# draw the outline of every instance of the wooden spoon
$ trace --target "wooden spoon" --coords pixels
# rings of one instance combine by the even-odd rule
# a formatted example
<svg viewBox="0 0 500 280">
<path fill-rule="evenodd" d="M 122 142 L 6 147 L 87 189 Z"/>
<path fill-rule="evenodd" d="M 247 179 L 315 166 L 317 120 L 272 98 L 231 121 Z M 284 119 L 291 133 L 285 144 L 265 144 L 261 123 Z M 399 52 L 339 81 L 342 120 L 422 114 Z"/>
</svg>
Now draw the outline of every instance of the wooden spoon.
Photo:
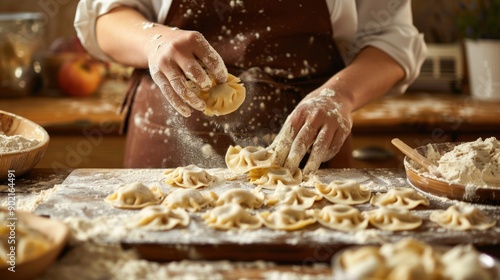
<svg viewBox="0 0 500 280">
<path fill-rule="evenodd" d="M 440 174 L 438 170 L 437 172 L 437 166 L 430 161 L 425 157 L 409 146 L 398 138 L 395 138 L 390 142 L 396 147 L 404 154 L 414 161 L 422 167 L 429 171 L 429 173 L 430 173 L 440 178 Z"/>
</svg>

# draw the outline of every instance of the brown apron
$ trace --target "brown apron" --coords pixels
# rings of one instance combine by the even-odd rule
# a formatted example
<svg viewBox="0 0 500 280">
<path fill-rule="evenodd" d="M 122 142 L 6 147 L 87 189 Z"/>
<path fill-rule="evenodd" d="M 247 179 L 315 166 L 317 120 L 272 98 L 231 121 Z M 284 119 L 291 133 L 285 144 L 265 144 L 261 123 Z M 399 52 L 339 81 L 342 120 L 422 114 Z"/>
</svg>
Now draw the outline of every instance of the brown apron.
<svg viewBox="0 0 500 280">
<path fill-rule="evenodd" d="M 127 114 L 127 139 L 125 157 L 125 167 L 149 168 L 174 167 L 195 164 L 201 167 L 225 167 L 224 156 L 229 145 L 247 145 L 268 146 L 279 131 L 285 119 L 303 97 L 322 84 L 344 66 L 333 40 L 331 25 L 327 6 L 324 0 L 271 1 L 267 0 L 237 1 L 223 0 L 214 1 L 174 0 L 164 24 L 186 30 L 198 30 L 222 57 L 230 73 L 239 77 L 245 85 L 247 92 L 246 99 L 238 111 L 225 116 L 209 117 L 195 110 L 187 119 L 176 112 L 161 93 L 146 70 L 135 70 L 123 108 Z M 346 166 L 348 161 L 342 160 L 338 166 Z"/>
</svg>

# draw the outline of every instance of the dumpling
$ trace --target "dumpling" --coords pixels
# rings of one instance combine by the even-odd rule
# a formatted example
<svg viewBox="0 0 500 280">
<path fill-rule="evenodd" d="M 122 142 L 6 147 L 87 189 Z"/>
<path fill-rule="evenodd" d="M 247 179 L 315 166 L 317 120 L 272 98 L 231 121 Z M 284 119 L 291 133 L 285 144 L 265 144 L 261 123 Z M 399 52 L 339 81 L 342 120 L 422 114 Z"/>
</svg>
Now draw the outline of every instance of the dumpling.
<svg viewBox="0 0 500 280">
<path fill-rule="evenodd" d="M 154 231 L 158 231 L 169 230 L 177 226 L 185 227 L 189 224 L 190 220 L 188 213 L 184 210 L 179 208 L 175 209 L 169 209 L 163 206 L 159 205 L 146 207 L 134 216 L 131 219 L 128 223 L 128 227 L 133 228 L 139 228 Z"/>
<path fill-rule="evenodd" d="M 242 174 L 246 173 L 251 170 L 257 168 L 267 168 L 271 167 L 274 161 L 276 154 L 265 149 L 264 147 L 250 146 L 243 148 L 240 146 L 230 146 L 227 151 L 225 157 L 226 164 L 228 169 L 236 173 Z"/>
<path fill-rule="evenodd" d="M 154 186 L 151 189 L 139 182 L 135 182 L 133 183 L 127 184 L 119 187 L 115 192 L 107 197 L 105 201 L 114 207 L 124 209 L 139 209 L 149 205 L 154 205 L 158 204 L 162 201 L 165 196 L 164 194 L 158 187 Z"/>
<path fill-rule="evenodd" d="M 394 208 L 411 209 L 415 208 L 419 205 L 423 205 L 428 206 L 430 201 L 411 188 L 406 188 L 400 187 L 391 189 L 386 193 L 377 193 L 372 197 L 370 202 L 372 205 L 390 207 Z"/>
<path fill-rule="evenodd" d="M 219 84 L 214 86 L 207 91 L 202 91 L 198 96 L 205 101 L 206 105 L 204 112 L 205 115 L 212 116 L 226 115 L 235 111 L 239 108 L 244 101 L 246 96 L 246 90 L 244 86 L 240 83 L 240 79 L 228 73 L 228 75 L 226 83 Z"/>
<path fill-rule="evenodd" d="M 288 169 L 281 167 L 273 167 L 268 169 L 254 169 L 249 172 L 248 177 L 253 184 L 269 189 L 274 189 L 278 187 L 278 185 L 285 185 L 287 186 L 300 184 L 302 181 L 302 173 L 299 168 L 293 175 Z"/>
<path fill-rule="evenodd" d="M 380 207 L 380 208 L 362 213 L 368 218 L 370 224 L 382 230 L 395 231 L 412 230 L 420 227 L 422 223 L 422 219 L 419 217 L 411 214 L 408 210 L 404 209 L 389 208 L 385 207 Z"/>
<path fill-rule="evenodd" d="M 301 229 L 311 224 L 315 223 L 315 218 L 306 212 L 304 208 L 295 206 L 290 206 L 286 205 L 278 207 L 273 213 L 268 211 L 264 212 L 258 214 L 262 221 L 265 226 L 271 229 L 292 231 Z"/>
<path fill-rule="evenodd" d="M 437 223 L 442 227 L 447 228 L 453 230 L 470 230 L 474 229 L 481 230 L 485 230 L 492 227 L 496 225 L 496 220 L 486 215 L 477 208 L 475 206 L 463 203 L 458 204 L 450 206 L 447 210 L 436 210 L 432 212 L 430 216 L 430 220 Z"/>
<path fill-rule="evenodd" d="M 175 169 L 169 169 L 164 172 L 165 176 L 167 174 L 166 183 L 170 184 L 174 186 L 185 188 L 198 188 L 202 187 L 209 186 L 215 181 L 215 177 L 208 173 L 206 170 L 195 165 L 189 165 L 184 167 L 179 167 Z"/>
<path fill-rule="evenodd" d="M 215 193 L 211 192 L 204 194 L 195 189 L 176 189 L 168 195 L 162 203 L 162 205 L 170 209 L 174 209 L 179 208 L 186 210 L 190 212 L 194 212 L 198 211 L 209 204 L 216 199 L 217 199 L 217 195 Z"/>
<path fill-rule="evenodd" d="M 214 203 L 215 206 L 219 206 L 232 203 L 236 203 L 245 208 L 253 209 L 261 207 L 263 203 L 264 199 L 264 194 L 261 192 L 253 191 L 249 191 L 244 189 L 238 188 L 234 188 L 226 191 L 220 195 L 220 196 Z"/>
<path fill-rule="evenodd" d="M 357 182 L 353 180 L 347 180 L 343 181 L 332 181 L 330 184 L 326 185 L 322 183 L 317 183 L 315 186 L 316 190 L 326 199 L 333 203 L 345 204 L 350 205 L 361 204 L 366 202 L 370 200 L 371 192 L 368 188 L 362 186 Z"/>
<path fill-rule="evenodd" d="M 443 254 L 441 260 L 444 265 L 444 275 L 446 279 L 463 280 L 468 280 L 472 279 L 477 280 L 487 280 L 494 279 L 491 272 L 486 269 L 480 260 L 480 255 L 470 243 L 466 245 L 457 245 Z"/>
<path fill-rule="evenodd" d="M 336 230 L 345 231 L 353 231 L 365 229 L 368 225 L 368 220 L 363 216 L 359 210 L 349 205 L 336 204 L 334 205 L 329 205 L 322 208 L 321 210 L 317 209 L 311 210 L 312 214 L 320 224 L 328 228 Z"/>
<path fill-rule="evenodd" d="M 203 214 L 202 217 L 207 225 L 213 228 L 223 230 L 229 230 L 235 228 L 246 230 L 251 230 L 259 228 L 262 226 L 262 222 L 255 216 L 250 213 L 244 208 L 238 204 L 234 203 L 231 203 L 216 207 L 209 211 Z"/>
<path fill-rule="evenodd" d="M 304 208 L 308 208 L 312 207 L 314 203 L 322 198 L 318 194 L 311 190 L 300 186 L 287 186 L 280 183 L 273 193 L 268 196 L 265 204 L 270 206 L 277 205 L 286 205 L 299 206 Z"/>
<path fill-rule="evenodd" d="M 386 265 L 384 257 L 380 254 L 378 246 L 362 246 L 351 249 L 347 249 L 341 253 L 336 264 L 336 269 L 334 269 L 334 279 L 385 279 L 388 269 Z"/>
</svg>

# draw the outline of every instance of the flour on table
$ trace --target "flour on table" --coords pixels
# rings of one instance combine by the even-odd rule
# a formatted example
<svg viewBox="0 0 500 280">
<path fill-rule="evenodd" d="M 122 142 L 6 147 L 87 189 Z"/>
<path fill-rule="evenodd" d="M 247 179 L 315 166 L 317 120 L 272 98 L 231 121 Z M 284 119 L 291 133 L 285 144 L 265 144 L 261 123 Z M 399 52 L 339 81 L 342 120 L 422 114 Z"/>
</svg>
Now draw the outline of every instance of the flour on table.
<svg viewBox="0 0 500 280">
<path fill-rule="evenodd" d="M 35 139 L 28 139 L 20 135 L 16 135 L 8 136 L 0 134 L 0 154 L 5 153 L 6 153 L 25 150 L 34 147 L 40 143 L 40 141 Z"/>
</svg>

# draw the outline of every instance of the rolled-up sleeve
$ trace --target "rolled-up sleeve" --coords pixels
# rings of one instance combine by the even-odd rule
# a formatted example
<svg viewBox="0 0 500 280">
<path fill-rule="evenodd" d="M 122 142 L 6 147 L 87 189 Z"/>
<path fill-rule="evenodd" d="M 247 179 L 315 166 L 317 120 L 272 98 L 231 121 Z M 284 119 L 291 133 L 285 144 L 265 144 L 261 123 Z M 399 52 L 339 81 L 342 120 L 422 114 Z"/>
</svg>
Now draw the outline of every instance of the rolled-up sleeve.
<svg viewBox="0 0 500 280">
<path fill-rule="evenodd" d="M 391 89 L 389 94 L 403 93 L 408 87 L 419 75 L 421 66 L 426 56 L 427 50 L 424 40 L 423 35 L 421 35 L 413 24 L 411 5 L 411 0 L 356 0 L 356 14 L 357 20 L 354 20 L 356 27 L 356 34 L 352 38 L 348 38 L 343 41 L 344 47 L 344 59 L 346 63 L 350 63 L 357 53 L 366 46 L 373 46 L 385 52 L 401 65 L 406 74 L 405 79 L 400 82 Z"/>
<path fill-rule="evenodd" d="M 96 36 L 96 22 L 98 17 L 107 13 L 113 9 L 122 6 L 126 6 L 131 7 L 137 10 L 146 17 L 149 21 L 157 22 L 162 15 L 166 16 L 171 3 L 171 1 L 153 0 L 80 0 L 76 12 L 74 24 L 78 37 L 89 54 L 98 59 L 104 61 L 111 61 L 112 59 L 101 50 L 98 44 Z"/>
</svg>

